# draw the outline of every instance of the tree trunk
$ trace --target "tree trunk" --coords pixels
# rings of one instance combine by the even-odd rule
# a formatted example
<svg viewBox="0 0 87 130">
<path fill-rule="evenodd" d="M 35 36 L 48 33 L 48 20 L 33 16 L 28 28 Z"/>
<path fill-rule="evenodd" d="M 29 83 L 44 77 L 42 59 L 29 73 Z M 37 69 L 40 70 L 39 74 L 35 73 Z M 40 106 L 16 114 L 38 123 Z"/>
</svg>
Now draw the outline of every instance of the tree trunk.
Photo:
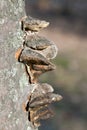
<svg viewBox="0 0 87 130">
<path fill-rule="evenodd" d="M 18 63 L 15 59 L 15 52 L 22 43 L 22 37 L 23 35 L 21 31 L 20 24 L 20 20 L 25 14 L 24 8 L 24 4 L 23 0 L 1 0 L 0 3 L 0 130 L 33 130 L 33 128 L 31 128 L 27 118 L 27 114 L 22 110 L 22 106 L 24 90 L 26 87 L 27 81 L 25 73 L 22 65 Z"/>
</svg>

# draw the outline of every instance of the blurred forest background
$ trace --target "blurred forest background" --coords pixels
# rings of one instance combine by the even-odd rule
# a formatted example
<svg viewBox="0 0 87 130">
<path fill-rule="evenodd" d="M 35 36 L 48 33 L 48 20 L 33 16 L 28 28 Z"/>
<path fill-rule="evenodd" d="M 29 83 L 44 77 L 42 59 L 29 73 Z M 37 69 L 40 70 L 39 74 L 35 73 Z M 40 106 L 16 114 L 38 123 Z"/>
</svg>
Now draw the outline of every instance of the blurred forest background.
<svg viewBox="0 0 87 130">
<path fill-rule="evenodd" d="M 46 20 L 50 22 L 50 26 L 46 29 L 42 31 L 39 35 L 42 35 L 55 42 L 56 45 L 58 46 L 59 50 L 58 54 L 54 62 L 56 65 L 56 70 L 43 75 L 40 80 L 42 82 L 46 82 L 50 84 L 54 87 L 56 93 L 58 93 L 62 95 L 63 96 L 63 100 L 58 103 L 54 104 L 53 108 L 55 112 L 55 116 L 52 119 L 44 121 L 44 122 L 40 128 L 42 130 L 87 130 L 87 1 L 85 0 L 33 0 L 25 0 L 25 7 L 27 15 L 41 19 Z"/>
</svg>

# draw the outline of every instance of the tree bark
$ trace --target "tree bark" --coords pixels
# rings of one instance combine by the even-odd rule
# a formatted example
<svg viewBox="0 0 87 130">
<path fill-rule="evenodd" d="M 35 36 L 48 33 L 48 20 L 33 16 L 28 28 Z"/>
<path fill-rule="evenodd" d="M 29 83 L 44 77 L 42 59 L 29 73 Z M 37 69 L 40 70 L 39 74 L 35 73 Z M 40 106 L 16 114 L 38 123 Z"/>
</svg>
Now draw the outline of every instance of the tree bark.
<svg viewBox="0 0 87 130">
<path fill-rule="evenodd" d="M 18 63 L 15 59 L 15 52 L 22 43 L 22 37 L 23 35 L 20 26 L 20 20 L 25 14 L 24 5 L 24 1 L 22 0 L 1 0 L 0 3 L 0 130 L 31 130 L 35 129 L 31 127 L 29 123 L 27 118 L 27 114 L 22 110 L 22 104 L 21 106 L 24 96 L 23 97 L 24 93 L 26 96 L 26 92 L 25 94 L 24 91 L 27 85 L 27 81 L 25 73 L 22 65 Z"/>
</svg>

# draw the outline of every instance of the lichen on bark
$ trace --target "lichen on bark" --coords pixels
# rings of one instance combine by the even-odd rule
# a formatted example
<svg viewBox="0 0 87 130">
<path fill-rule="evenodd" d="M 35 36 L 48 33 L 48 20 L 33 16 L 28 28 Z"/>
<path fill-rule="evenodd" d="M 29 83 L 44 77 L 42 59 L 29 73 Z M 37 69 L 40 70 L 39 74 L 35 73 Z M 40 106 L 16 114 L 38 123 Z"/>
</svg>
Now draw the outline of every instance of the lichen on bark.
<svg viewBox="0 0 87 130">
<path fill-rule="evenodd" d="M 23 69 L 20 68 L 24 67 L 18 63 L 15 59 L 14 57 L 16 49 L 22 44 L 22 35 L 23 35 L 20 28 L 20 19 L 25 15 L 24 6 L 24 1 L 22 0 L 1 0 L 0 3 L 0 130 L 19 130 L 17 129 L 26 130 L 31 130 L 31 127 L 29 125 L 26 114 L 22 111 L 22 108 L 20 104 L 20 100 L 22 96 L 25 85 L 26 87 L 27 82 L 26 77 L 24 74 L 24 73 Z M 33 130 L 33 127 L 32 129 Z"/>
</svg>

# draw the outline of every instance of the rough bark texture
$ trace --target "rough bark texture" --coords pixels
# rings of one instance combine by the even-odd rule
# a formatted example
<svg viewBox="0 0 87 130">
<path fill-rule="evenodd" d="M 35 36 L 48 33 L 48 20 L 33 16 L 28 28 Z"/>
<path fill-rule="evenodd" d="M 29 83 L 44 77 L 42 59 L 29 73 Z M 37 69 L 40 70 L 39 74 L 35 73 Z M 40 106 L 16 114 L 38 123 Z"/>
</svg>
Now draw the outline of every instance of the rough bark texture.
<svg viewBox="0 0 87 130">
<path fill-rule="evenodd" d="M 28 80 L 27 81 L 25 73 L 23 67 L 23 66 L 16 61 L 14 56 L 15 54 L 15 52 L 22 43 L 22 35 L 23 35 L 20 28 L 20 21 L 21 17 L 25 15 L 24 7 L 24 3 L 23 0 L 1 0 L 0 3 L 0 130 L 31 130 L 31 129 L 33 130 L 33 128 L 31 128 L 27 119 L 26 113 L 23 112 L 21 104 L 22 103 L 24 91 Z"/>
</svg>

